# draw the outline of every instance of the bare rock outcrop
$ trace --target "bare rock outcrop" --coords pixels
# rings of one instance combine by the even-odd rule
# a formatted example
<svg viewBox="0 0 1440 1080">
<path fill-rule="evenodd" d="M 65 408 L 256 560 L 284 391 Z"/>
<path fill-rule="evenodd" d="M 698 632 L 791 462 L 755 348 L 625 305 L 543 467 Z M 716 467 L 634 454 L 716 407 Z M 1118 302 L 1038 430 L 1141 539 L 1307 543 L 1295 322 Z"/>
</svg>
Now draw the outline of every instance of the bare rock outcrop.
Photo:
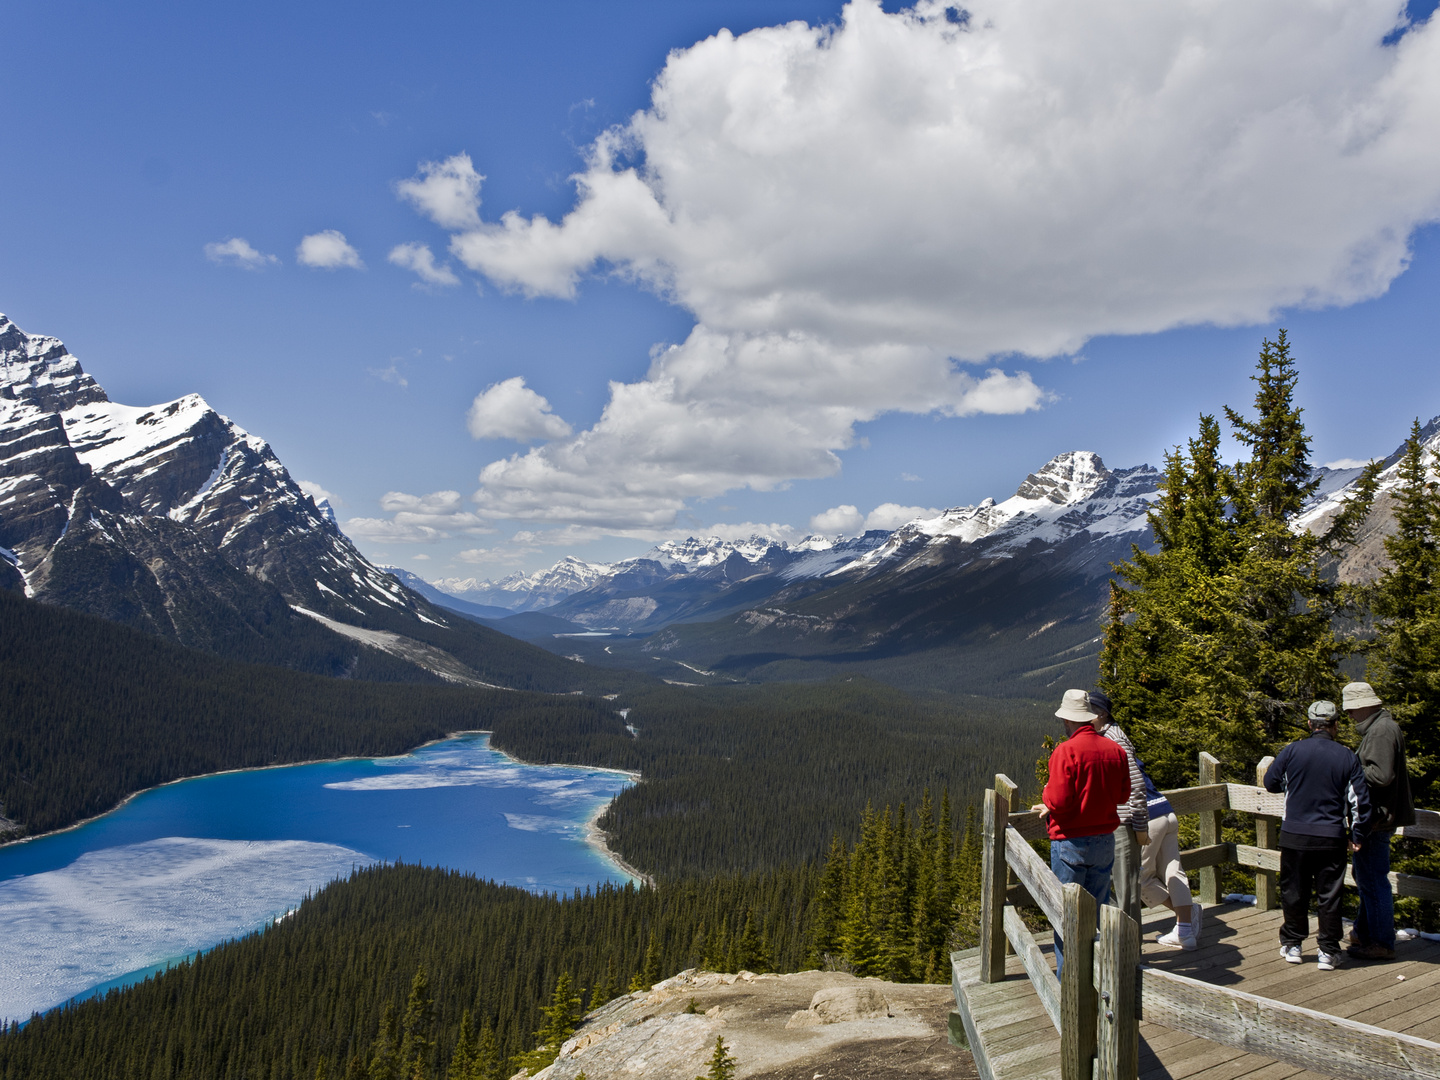
<svg viewBox="0 0 1440 1080">
<path fill-rule="evenodd" d="M 827 1080 L 941 1077 L 963 1080 L 976 1076 L 970 1054 L 949 1045 L 946 1020 L 954 1002 L 949 986 L 887 983 L 836 972 L 815 971 L 784 975 L 725 974 L 690 969 L 645 990 L 616 999 L 589 1015 L 550 1067 L 537 1074 L 535 1080 L 575 1080 L 582 1072 L 588 1080 L 692 1080 L 705 1072 L 718 1034 L 737 1061 L 736 1078 L 772 1078 L 776 1080 Z"/>
</svg>

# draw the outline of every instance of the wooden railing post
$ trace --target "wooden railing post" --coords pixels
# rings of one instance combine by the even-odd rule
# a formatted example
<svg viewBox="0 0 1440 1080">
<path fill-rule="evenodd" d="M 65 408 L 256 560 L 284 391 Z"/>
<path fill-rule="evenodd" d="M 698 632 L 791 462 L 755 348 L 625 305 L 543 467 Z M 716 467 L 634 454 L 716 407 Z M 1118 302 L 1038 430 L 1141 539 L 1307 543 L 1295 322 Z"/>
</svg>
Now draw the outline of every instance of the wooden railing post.
<svg viewBox="0 0 1440 1080">
<path fill-rule="evenodd" d="M 982 857 L 980 941 L 980 976 L 983 983 L 994 983 L 1003 979 L 1005 972 L 1006 941 L 1003 925 L 1003 913 L 1007 876 L 1006 872 L 1005 833 L 1008 826 L 1009 800 L 993 788 L 984 792 L 982 823 L 983 840 Z"/>
<path fill-rule="evenodd" d="M 1136 1080 L 1138 1073 L 1139 1022 L 1136 1001 L 1140 944 L 1139 927 L 1129 915 L 1109 904 L 1100 906 L 1099 945 L 1097 957 L 1099 990 L 1096 1080 Z"/>
<path fill-rule="evenodd" d="M 1274 871 L 1256 870 L 1256 887 L 1257 909 L 1263 911 L 1275 910 L 1279 905 L 1278 876 Z M 1274 851 L 1278 846 L 1281 819 L 1270 816 L 1255 814 L 1256 834 L 1256 847 Z M 1265 775 L 1274 757 L 1267 756 L 1260 761 L 1256 770 L 1256 785 L 1263 788 Z"/>
<path fill-rule="evenodd" d="M 1008 827 L 1008 816 L 1010 812 L 1018 809 L 1017 800 L 1019 793 L 1018 786 L 1004 774 L 996 774 L 994 786 L 998 797 L 1004 802 L 1007 808 L 1006 830 Z M 1009 901 L 1009 890 L 1018 881 L 1008 862 L 1006 832 L 1003 828 L 998 835 L 1000 852 L 1005 855 L 1004 864 L 1005 899 Z M 1005 956 L 1015 955 L 1015 951 L 1009 937 L 1005 934 Z"/>
<path fill-rule="evenodd" d="M 1222 811 L 1202 811 L 1199 815 L 1199 845 L 1203 847 L 1220 843 Z M 1200 868 L 1200 899 L 1203 904 L 1214 905 L 1219 904 L 1221 871 L 1218 866 Z M 1201 786 L 1219 783 L 1219 760 L 1207 752 L 1199 753 L 1199 782 Z"/>
<path fill-rule="evenodd" d="M 1096 925 L 1096 905 L 1094 897 L 1077 883 L 1062 884 L 1062 926 L 1060 931 L 1064 952 L 1064 963 L 1061 975 L 1061 1080 L 1093 1080 L 1092 1063 L 1096 1049 L 1098 996 L 1094 984 L 1094 936 Z"/>
</svg>

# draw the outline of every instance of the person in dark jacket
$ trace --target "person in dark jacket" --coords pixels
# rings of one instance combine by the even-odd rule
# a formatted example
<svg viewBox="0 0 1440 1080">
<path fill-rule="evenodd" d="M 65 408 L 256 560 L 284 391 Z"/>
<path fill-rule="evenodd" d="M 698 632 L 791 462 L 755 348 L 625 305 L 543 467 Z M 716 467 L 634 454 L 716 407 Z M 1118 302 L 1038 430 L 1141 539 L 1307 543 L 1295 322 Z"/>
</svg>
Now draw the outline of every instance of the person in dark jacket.
<svg viewBox="0 0 1440 1080">
<path fill-rule="evenodd" d="M 1100 735 L 1092 725 L 1101 716 L 1085 690 L 1067 690 L 1055 715 L 1064 721 L 1067 738 L 1056 746 L 1049 760 L 1049 779 L 1042 793 L 1042 802 L 1033 808 L 1046 822 L 1051 844 L 1051 868 L 1061 883 L 1077 882 L 1094 896 L 1098 905 L 1107 902 L 1115 853 L 1115 831 L 1120 825 L 1117 806 L 1130 798 L 1131 785 L 1127 755 L 1116 743 Z M 1057 926 L 1054 938 L 1058 974 L 1063 968 L 1063 944 Z"/>
<path fill-rule="evenodd" d="M 1302 963 L 1301 946 L 1309 931 L 1308 911 L 1313 890 L 1318 906 L 1318 969 L 1331 971 L 1341 962 L 1340 941 L 1343 928 L 1340 905 L 1348 848 L 1357 852 L 1369 828 L 1370 804 L 1364 772 L 1357 756 L 1337 741 L 1336 708 L 1331 701 L 1317 701 L 1307 710 L 1311 736 L 1284 746 L 1267 771 L 1263 782 L 1266 790 L 1286 795 L 1280 835 L 1280 883 L 1284 921 L 1280 931 L 1281 957 L 1290 963 Z"/>
<path fill-rule="evenodd" d="M 1409 783 L 1404 734 L 1368 682 L 1352 682 L 1343 688 L 1342 709 L 1350 716 L 1360 737 L 1358 753 L 1369 789 L 1372 813 L 1371 826 L 1353 857 L 1353 874 L 1359 895 L 1359 908 L 1356 916 L 1349 955 L 1364 960 L 1386 960 L 1394 958 L 1395 935 L 1392 888 L 1389 880 L 1391 841 L 1396 829 L 1416 823 Z"/>
</svg>

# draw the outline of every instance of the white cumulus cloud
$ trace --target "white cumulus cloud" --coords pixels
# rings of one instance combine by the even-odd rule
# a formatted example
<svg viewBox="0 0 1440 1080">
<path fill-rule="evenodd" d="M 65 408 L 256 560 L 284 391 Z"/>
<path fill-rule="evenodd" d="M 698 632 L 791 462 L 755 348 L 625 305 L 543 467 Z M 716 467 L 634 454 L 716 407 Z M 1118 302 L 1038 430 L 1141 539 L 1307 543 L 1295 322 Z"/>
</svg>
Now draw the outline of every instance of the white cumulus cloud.
<svg viewBox="0 0 1440 1080">
<path fill-rule="evenodd" d="M 413 271 L 421 280 L 417 285 L 453 286 L 459 284 L 459 279 L 450 268 L 448 264 L 436 264 L 433 254 L 427 244 L 411 242 L 398 245 L 389 252 L 388 260 L 391 264 Z"/>
<path fill-rule="evenodd" d="M 691 499 L 834 474 L 859 425 L 883 413 L 1016 413 L 1041 406 L 1047 394 L 1010 359 L 978 374 L 963 365 L 1021 354 L 1044 358 L 1076 352 L 1093 335 L 1147 333 L 1184 325 L 1261 323 L 1283 307 L 1347 304 L 1380 295 L 1408 263 L 1412 231 L 1440 217 L 1440 19 L 1384 44 L 1402 17 L 1396 1 L 1188 0 L 1139 7 L 1115 0 L 1060 6 L 1035 0 L 977 0 L 959 24 L 941 0 L 887 14 L 876 0 L 852 0 L 833 27 L 791 23 L 735 36 L 725 31 L 669 56 L 646 108 L 590 145 L 573 209 L 558 221 L 507 212 L 496 223 L 478 220 L 480 178 L 464 155 L 422 167 L 415 189 L 460 195 L 403 194 L 434 220 L 453 222 L 452 254 L 499 286 L 533 296 L 572 297 L 586 273 L 609 272 L 641 282 L 697 316 L 689 339 L 657 354 L 644 380 L 618 384 L 593 428 L 486 466 L 476 500 L 487 515 L 629 528 L 669 526 Z"/>
<path fill-rule="evenodd" d="M 380 500 L 381 509 L 390 514 L 389 518 L 356 517 L 345 520 L 343 528 L 346 534 L 354 538 L 378 542 L 413 543 L 432 543 L 451 538 L 455 535 L 478 536 L 490 534 L 496 531 L 476 514 L 466 509 L 463 498 L 458 491 L 447 490 L 418 495 L 393 491 L 385 493 Z"/>
<path fill-rule="evenodd" d="M 303 492 L 311 497 L 317 504 L 322 501 L 328 501 L 332 507 L 342 507 L 346 504 L 339 496 L 327 490 L 316 482 L 305 480 L 298 480 L 297 485 Z"/>
<path fill-rule="evenodd" d="M 810 528 L 816 532 L 826 534 L 842 533 L 851 534 L 858 532 L 863 524 L 864 518 L 855 505 L 843 504 L 810 517 Z"/>
<path fill-rule="evenodd" d="M 296 253 L 297 261 L 302 265 L 322 269 L 337 269 L 342 268 L 363 269 L 364 265 L 357 251 L 341 232 L 332 229 L 305 236 L 297 247 Z"/>
<path fill-rule="evenodd" d="M 276 256 L 260 252 L 244 239 L 239 237 L 233 237 L 223 241 L 204 244 L 204 252 L 208 260 L 217 264 L 235 266 L 251 270 L 257 270 L 280 262 Z"/>
<path fill-rule="evenodd" d="M 501 438 L 524 442 L 565 438 L 572 433 L 571 426 L 554 413 L 548 400 L 526 386 L 523 377 L 514 377 L 490 386 L 475 397 L 467 414 L 467 428 L 474 439 Z"/>
<path fill-rule="evenodd" d="M 906 506 L 893 503 L 884 503 L 872 510 L 865 518 L 863 525 L 864 530 L 880 530 L 891 531 L 913 520 L 938 517 L 940 509 L 915 506 Z"/>
<path fill-rule="evenodd" d="M 468 154 L 460 153 L 439 162 L 429 161 L 421 163 L 416 177 L 395 183 L 397 194 L 438 225 L 447 230 L 465 230 L 479 228 L 480 187 L 484 177 L 477 173 Z"/>
</svg>

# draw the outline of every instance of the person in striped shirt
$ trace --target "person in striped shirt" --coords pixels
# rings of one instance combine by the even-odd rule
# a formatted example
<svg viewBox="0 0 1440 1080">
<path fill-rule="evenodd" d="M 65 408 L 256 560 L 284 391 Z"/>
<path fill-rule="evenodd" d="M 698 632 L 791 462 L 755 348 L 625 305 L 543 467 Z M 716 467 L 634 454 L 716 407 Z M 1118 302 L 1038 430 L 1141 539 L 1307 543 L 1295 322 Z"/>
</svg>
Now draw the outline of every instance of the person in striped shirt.
<svg viewBox="0 0 1440 1080">
<path fill-rule="evenodd" d="M 1088 695 L 1090 705 L 1095 717 L 1092 723 L 1096 731 L 1119 746 L 1124 751 L 1130 779 L 1129 799 L 1116 807 L 1120 823 L 1115 832 L 1115 859 L 1112 871 L 1111 901 L 1139 924 L 1141 920 L 1141 890 L 1140 886 L 1141 848 L 1150 842 L 1148 805 L 1145 778 L 1133 745 L 1128 737 L 1110 717 L 1111 704 L 1107 694 L 1092 690 Z"/>
</svg>

